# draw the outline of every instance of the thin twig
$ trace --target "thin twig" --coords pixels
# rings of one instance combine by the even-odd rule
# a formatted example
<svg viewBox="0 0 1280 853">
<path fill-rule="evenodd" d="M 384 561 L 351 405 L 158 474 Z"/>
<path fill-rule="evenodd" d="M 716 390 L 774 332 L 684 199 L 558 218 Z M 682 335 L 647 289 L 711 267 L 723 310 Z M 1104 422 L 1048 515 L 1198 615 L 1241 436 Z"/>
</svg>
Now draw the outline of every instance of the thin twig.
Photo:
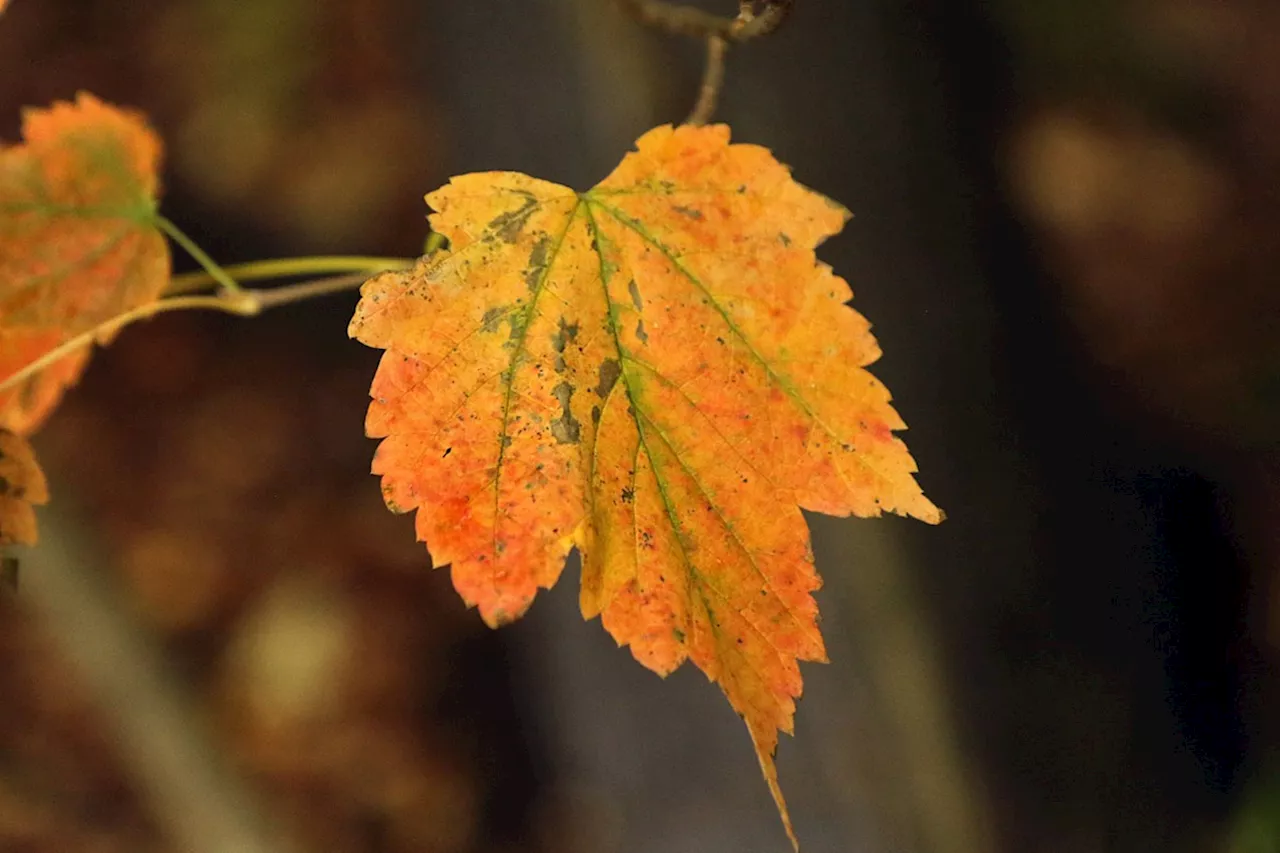
<svg viewBox="0 0 1280 853">
<path fill-rule="evenodd" d="M 740 16 L 733 18 L 719 17 L 696 8 L 662 0 L 618 0 L 624 8 L 645 24 L 671 33 L 706 39 L 712 36 L 719 36 L 729 42 L 744 42 L 773 32 L 785 21 L 794 4 L 794 0 L 764 0 L 764 10 L 755 14 L 755 2 L 739 2 Z"/>
<path fill-rule="evenodd" d="M 308 257 L 269 259 L 224 266 L 221 270 L 238 283 L 290 277 L 334 275 L 344 273 L 364 272 L 370 275 L 387 269 L 406 269 L 413 266 L 415 259 L 365 256 L 306 256 Z M 164 292 L 165 296 L 179 295 L 198 291 L 218 282 L 209 272 L 202 269 L 172 276 Z"/>
<path fill-rule="evenodd" d="M 738 0 L 738 15 L 732 19 L 719 17 L 695 8 L 660 0 L 618 0 L 624 7 L 644 23 L 671 33 L 701 37 L 707 43 L 707 58 L 697 100 L 685 123 L 692 125 L 705 125 L 714 113 L 725 78 L 725 61 L 728 45 L 749 40 L 773 32 L 790 13 L 795 0 Z M 764 8 L 757 13 L 757 7 L 761 2 Z"/>
<path fill-rule="evenodd" d="M 728 43 L 724 38 L 718 35 L 712 35 L 707 38 L 707 59 L 697 101 L 685 123 L 692 125 L 704 125 L 709 121 L 715 110 L 724 81 L 725 71 L 725 59 Z"/>
<path fill-rule="evenodd" d="M 260 311 L 298 302 L 317 297 L 351 290 L 357 288 L 370 278 L 370 274 L 363 273 L 329 277 L 282 287 L 267 289 L 251 289 L 247 292 L 253 295 Z"/>
<path fill-rule="evenodd" d="M 739 42 L 770 34 L 779 28 L 786 20 L 793 8 L 794 0 L 765 0 L 763 11 L 755 14 L 743 29 L 743 33 L 739 35 Z"/>
<path fill-rule="evenodd" d="M 233 293 L 223 292 L 218 295 L 169 297 L 137 307 L 114 317 L 66 341 L 0 381 L 0 392 L 14 387 L 67 355 L 100 340 L 109 338 L 129 324 L 164 313 L 183 310 L 212 310 L 247 317 L 256 315 L 264 310 L 357 288 L 370 277 L 365 274 L 351 274 L 324 278 L 276 288 L 242 289 Z"/>
</svg>

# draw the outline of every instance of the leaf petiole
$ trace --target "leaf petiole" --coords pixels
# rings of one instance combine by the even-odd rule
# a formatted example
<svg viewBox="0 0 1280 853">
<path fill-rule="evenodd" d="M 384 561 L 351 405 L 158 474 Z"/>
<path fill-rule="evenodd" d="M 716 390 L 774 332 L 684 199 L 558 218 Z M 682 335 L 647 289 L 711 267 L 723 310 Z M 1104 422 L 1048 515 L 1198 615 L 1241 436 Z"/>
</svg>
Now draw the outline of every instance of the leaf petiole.
<svg viewBox="0 0 1280 853">
<path fill-rule="evenodd" d="M 174 223 L 165 217 L 157 214 L 154 219 L 155 226 L 186 251 L 227 294 L 237 294 L 242 290 L 235 280 Z"/>
<path fill-rule="evenodd" d="M 259 260 L 221 267 L 223 271 L 236 282 L 258 281 L 299 276 L 319 276 L 346 273 L 373 273 L 395 269 L 409 269 L 415 260 L 408 258 L 365 256 L 306 256 L 304 257 Z M 172 276 L 165 294 L 170 296 L 193 292 L 220 281 L 210 272 L 204 269 Z"/>
</svg>

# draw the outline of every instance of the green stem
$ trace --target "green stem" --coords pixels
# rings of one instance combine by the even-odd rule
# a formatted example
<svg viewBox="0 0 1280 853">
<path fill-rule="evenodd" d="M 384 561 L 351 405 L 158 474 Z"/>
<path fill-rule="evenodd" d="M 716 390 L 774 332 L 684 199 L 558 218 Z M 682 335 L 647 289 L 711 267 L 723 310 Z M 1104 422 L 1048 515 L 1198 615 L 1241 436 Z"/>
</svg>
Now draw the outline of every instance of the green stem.
<svg viewBox="0 0 1280 853">
<path fill-rule="evenodd" d="M 394 269 L 407 269 L 413 265 L 414 259 L 404 258 L 366 256 L 306 256 L 304 257 L 260 260 L 225 266 L 222 270 L 236 281 L 241 282 L 257 281 L 298 276 L 320 276 L 344 273 L 373 273 Z M 165 295 L 174 295 L 191 292 L 219 282 L 210 272 L 202 270 L 172 276 Z"/>
<path fill-rule="evenodd" d="M 227 272 L 202 250 L 199 246 L 171 221 L 157 213 L 155 223 L 158 228 L 186 251 L 227 294 L 237 294 L 241 292 L 240 286 L 229 276 Z"/>
<path fill-rule="evenodd" d="M 118 315 L 64 342 L 0 381 L 0 393 L 13 387 L 69 354 L 94 342 L 111 336 L 129 324 L 164 313 L 183 310 L 211 310 L 247 317 L 255 316 L 264 310 L 307 300 L 317 297 L 359 288 L 367 278 L 364 272 L 313 280 L 276 288 L 246 289 L 212 295 L 172 296 L 142 305 Z"/>
</svg>

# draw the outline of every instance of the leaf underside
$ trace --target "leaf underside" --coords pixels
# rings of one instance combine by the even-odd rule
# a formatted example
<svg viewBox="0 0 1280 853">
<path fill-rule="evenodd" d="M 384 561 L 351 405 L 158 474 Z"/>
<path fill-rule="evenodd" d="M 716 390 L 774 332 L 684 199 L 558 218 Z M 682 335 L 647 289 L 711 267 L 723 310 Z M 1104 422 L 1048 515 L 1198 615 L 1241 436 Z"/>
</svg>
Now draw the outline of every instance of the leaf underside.
<svg viewBox="0 0 1280 853">
<path fill-rule="evenodd" d="M 727 126 L 683 127 L 650 130 L 608 179 L 585 193 L 511 172 L 462 175 L 429 196 L 431 228 L 449 239 L 450 251 L 425 258 L 411 271 L 382 274 L 366 283 L 349 332 L 385 352 L 372 385 L 366 432 L 383 439 L 373 464 L 390 509 L 417 512 L 416 526 L 436 565 L 451 564 L 454 587 L 493 627 L 523 615 L 539 588 L 554 585 L 572 547 L 582 552 L 581 607 L 646 666 L 664 676 L 688 658 L 720 686 L 749 729 L 760 764 L 794 843 L 773 760 L 778 730 L 789 732 L 802 683 L 797 662 L 826 660 L 812 592 L 820 586 L 801 509 L 864 517 L 892 511 L 936 524 L 942 513 L 920 492 L 911 455 L 892 431 L 904 428 L 885 387 L 864 368 L 880 355 L 865 319 L 847 306 L 849 285 L 816 259 L 814 247 L 843 227 L 848 211 L 797 183 L 764 147 L 730 144 Z"/>
</svg>

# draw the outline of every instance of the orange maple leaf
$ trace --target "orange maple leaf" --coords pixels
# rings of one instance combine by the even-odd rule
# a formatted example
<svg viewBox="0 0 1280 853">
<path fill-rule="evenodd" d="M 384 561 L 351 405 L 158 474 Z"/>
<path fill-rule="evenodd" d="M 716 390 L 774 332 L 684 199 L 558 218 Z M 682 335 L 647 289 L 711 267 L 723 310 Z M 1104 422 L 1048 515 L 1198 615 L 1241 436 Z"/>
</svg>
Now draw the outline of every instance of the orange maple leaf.
<svg viewBox="0 0 1280 853">
<path fill-rule="evenodd" d="M 23 118 L 24 143 L 0 149 L 0 379 L 10 376 L 68 340 L 121 313 L 158 298 L 169 280 L 170 260 L 166 242 L 157 227 L 156 203 L 160 141 L 139 116 L 103 103 L 83 92 L 74 103 L 57 103 L 45 110 L 28 110 Z M 24 436 L 37 429 L 82 372 L 88 356 L 87 348 L 66 356 L 15 387 L 0 391 L 0 428 Z"/>
<path fill-rule="evenodd" d="M 893 431 L 904 428 L 885 387 L 863 368 L 880 356 L 866 319 L 844 304 L 852 295 L 846 283 L 815 258 L 814 247 L 843 227 L 848 211 L 795 182 L 766 148 L 730 143 L 728 127 L 665 127 L 648 132 L 608 179 L 584 193 L 512 172 L 463 175 L 429 196 L 432 228 L 450 240 L 449 252 L 422 259 L 412 271 L 385 273 L 366 282 L 349 333 L 385 352 L 372 385 L 366 432 L 383 438 L 373 465 L 391 510 L 417 510 L 417 530 L 438 566 L 449 562 L 457 591 L 493 626 L 521 616 L 540 588 L 554 585 L 573 546 L 583 553 L 581 606 L 646 666 L 665 676 L 688 658 L 721 687 L 750 730 L 761 766 L 794 843 L 773 760 L 779 730 L 790 732 L 801 683 L 798 660 L 826 660 L 812 592 L 819 587 L 801 508 L 867 517 L 890 511 L 937 523 L 943 516 L 916 485 L 914 461 Z"/>
</svg>

